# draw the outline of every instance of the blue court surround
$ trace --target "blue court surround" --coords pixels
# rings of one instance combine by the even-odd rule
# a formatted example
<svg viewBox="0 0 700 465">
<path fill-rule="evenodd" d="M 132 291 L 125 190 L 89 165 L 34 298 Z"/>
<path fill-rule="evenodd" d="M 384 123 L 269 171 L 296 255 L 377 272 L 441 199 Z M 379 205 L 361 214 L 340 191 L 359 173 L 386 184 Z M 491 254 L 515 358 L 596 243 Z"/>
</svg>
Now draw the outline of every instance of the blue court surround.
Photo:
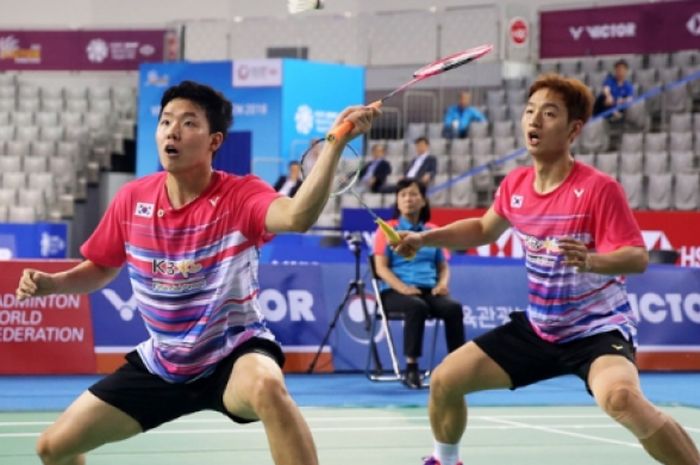
<svg viewBox="0 0 700 465">
<path fill-rule="evenodd" d="M 290 392 L 300 406 L 337 407 L 423 407 L 427 405 L 428 390 L 411 390 L 396 382 L 372 383 L 360 374 L 320 374 L 316 375 L 290 375 L 286 377 Z M 0 411 L 50 411 L 63 410 L 84 390 L 100 377 L 94 376 L 66 376 L 62 377 L 42 376 L 0 376 Z M 480 406 L 568 406 L 595 405 L 593 400 L 587 393 L 581 381 L 572 375 L 547 381 L 513 392 L 505 390 L 475 393 L 469 396 L 469 404 Z M 643 391 L 651 401 L 661 406 L 678 405 L 700 408 L 700 373 L 641 373 Z"/>
</svg>

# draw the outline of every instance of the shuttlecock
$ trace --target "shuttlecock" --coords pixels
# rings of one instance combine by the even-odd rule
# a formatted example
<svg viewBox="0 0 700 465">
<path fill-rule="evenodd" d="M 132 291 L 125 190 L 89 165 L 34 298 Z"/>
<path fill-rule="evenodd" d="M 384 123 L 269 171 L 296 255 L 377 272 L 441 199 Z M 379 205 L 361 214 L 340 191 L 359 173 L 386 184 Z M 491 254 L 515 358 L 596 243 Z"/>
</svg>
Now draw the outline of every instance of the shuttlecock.
<svg viewBox="0 0 700 465">
<path fill-rule="evenodd" d="M 323 2 L 320 0 L 288 0 L 288 10 L 290 14 L 296 14 L 307 11 L 317 9 L 323 9 Z"/>
</svg>

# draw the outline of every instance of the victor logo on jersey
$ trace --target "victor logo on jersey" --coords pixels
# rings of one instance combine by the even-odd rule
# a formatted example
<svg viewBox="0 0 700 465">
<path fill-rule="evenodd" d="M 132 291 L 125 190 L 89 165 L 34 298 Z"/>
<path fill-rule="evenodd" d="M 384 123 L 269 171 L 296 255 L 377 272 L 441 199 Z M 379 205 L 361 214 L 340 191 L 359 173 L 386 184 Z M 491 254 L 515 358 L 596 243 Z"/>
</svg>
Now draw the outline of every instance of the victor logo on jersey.
<svg viewBox="0 0 700 465">
<path fill-rule="evenodd" d="M 157 274 L 173 276 L 179 273 L 185 278 L 187 278 L 191 275 L 201 271 L 202 265 L 192 260 L 171 261 L 163 259 L 154 259 L 152 262 L 152 273 Z"/>
<path fill-rule="evenodd" d="M 520 208 L 523 206 L 524 198 L 522 195 L 512 195 L 510 204 L 512 208 Z"/>
<path fill-rule="evenodd" d="M 584 193 L 584 189 L 574 189 L 573 191 L 576 198 L 580 198 L 583 194 Z"/>
<path fill-rule="evenodd" d="M 147 218 L 152 218 L 153 214 L 154 205 L 150 203 L 146 203 L 138 202 L 134 213 L 136 217 L 137 216 Z"/>
</svg>

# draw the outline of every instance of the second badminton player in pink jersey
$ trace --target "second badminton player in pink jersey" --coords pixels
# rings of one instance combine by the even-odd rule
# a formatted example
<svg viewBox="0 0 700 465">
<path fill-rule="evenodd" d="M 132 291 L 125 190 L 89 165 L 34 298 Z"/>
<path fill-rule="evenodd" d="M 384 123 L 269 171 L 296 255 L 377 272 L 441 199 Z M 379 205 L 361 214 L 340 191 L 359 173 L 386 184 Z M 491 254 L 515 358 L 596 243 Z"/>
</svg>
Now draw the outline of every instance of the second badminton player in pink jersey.
<svg viewBox="0 0 700 465">
<path fill-rule="evenodd" d="M 543 380 L 566 374 L 577 374 L 605 412 L 635 435 L 647 452 L 658 461 L 667 465 L 696 465 L 700 463 L 700 455 L 690 438 L 676 421 L 649 402 L 641 392 L 635 360 L 637 319 L 628 302 L 622 274 L 644 272 L 649 258 L 622 189 L 614 179 L 574 159 L 570 153 L 570 146 L 591 114 L 593 98 L 589 89 L 580 81 L 556 75 L 543 75 L 532 84 L 522 119 L 522 131 L 534 166 L 515 169 L 501 183 L 492 206 L 481 218 L 467 219 L 425 232 L 405 234 L 396 251 L 410 256 L 423 245 L 464 249 L 493 242 L 510 226 L 519 237 L 526 254 L 529 296 L 527 311 L 512 313 L 510 322 L 478 337 L 447 356 L 434 372 L 430 386 L 429 414 L 435 441 L 434 454 L 425 460 L 425 465 L 454 465 L 459 463 L 458 451 L 459 441 L 466 428 L 467 411 L 464 394 L 487 389 L 506 388 L 515 389 Z"/>
<path fill-rule="evenodd" d="M 48 274 L 37 270 L 25 269 L 16 293 L 20 299 L 53 293 L 90 292 L 105 286 L 126 263 L 139 311 L 151 336 L 126 357 L 126 364 L 88 389 L 40 437 L 36 448 L 44 465 L 75 465 L 85 463 L 84 453 L 103 444 L 124 439 L 189 413 L 206 409 L 215 410 L 240 423 L 262 420 L 275 464 L 313 465 L 319 463 L 309 428 L 286 390 L 281 369 L 284 357 L 271 332 L 267 329 L 257 300 L 259 247 L 276 232 L 305 230 L 316 221 L 330 193 L 334 173 L 344 145 L 354 137 L 368 130 L 377 110 L 361 107 L 349 108 L 340 114 L 334 127 L 348 119 L 356 128 L 348 135 L 325 145 L 316 165 L 293 199 L 280 195 L 255 176 L 240 177 L 212 170 L 211 161 L 232 123 L 232 104 L 221 94 L 208 86 L 186 81 L 167 90 L 162 98 L 156 138 L 159 158 L 165 171 L 130 182 L 119 191 L 94 233 L 80 250 L 87 259 L 66 273 Z"/>
</svg>

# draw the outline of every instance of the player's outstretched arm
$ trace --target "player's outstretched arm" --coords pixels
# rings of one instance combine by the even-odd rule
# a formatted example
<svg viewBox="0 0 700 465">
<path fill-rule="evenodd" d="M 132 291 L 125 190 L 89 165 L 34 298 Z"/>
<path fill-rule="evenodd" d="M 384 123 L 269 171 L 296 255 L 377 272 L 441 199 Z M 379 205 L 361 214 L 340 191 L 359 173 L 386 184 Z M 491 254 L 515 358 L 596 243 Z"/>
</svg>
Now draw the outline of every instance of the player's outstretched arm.
<svg viewBox="0 0 700 465">
<path fill-rule="evenodd" d="M 349 119 L 354 125 L 353 130 L 347 135 L 332 142 L 325 143 L 313 168 L 298 190 L 293 198 L 281 197 L 272 202 L 266 216 L 266 226 L 267 230 L 274 233 L 291 231 L 300 232 L 308 230 L 318 219 L 329 197 L 334 176 L 340 156 L 346 143 L 358 135 L 369 131 L 373 118 L 380 113 L 376 108 L 363 106 L 358 106 L 345 109 L 336 120 L 333 130 L 343 122 Z"/>
<path fill-rule="evenodd" d="M 51 294 L 89 293 L 105 286 L 115 278 L 119 272 L 120 268 L 111 268 L 99 266 L 89 260 L 85 260 L 71 269 L 56 273 L 47 273 L 34 269 L 24 269 L 16 291 L 16 296 L 20 301 L 35 296 L 43 296 Z"/>
<path fill-rule="evenodd" d="M 423 246 L 445 247 L 450 249 L 463 250 L 479 246 L 493 242 L 510 226 L 507 220 L 497 214 L 492 206 L 482 217 L 460 220 L 438 228 L 416 233 L 402 234 L 402 240 L 394 250 L 401 255 L 408 256 L 415 254 L 418 249 Z"/>
</svg>

